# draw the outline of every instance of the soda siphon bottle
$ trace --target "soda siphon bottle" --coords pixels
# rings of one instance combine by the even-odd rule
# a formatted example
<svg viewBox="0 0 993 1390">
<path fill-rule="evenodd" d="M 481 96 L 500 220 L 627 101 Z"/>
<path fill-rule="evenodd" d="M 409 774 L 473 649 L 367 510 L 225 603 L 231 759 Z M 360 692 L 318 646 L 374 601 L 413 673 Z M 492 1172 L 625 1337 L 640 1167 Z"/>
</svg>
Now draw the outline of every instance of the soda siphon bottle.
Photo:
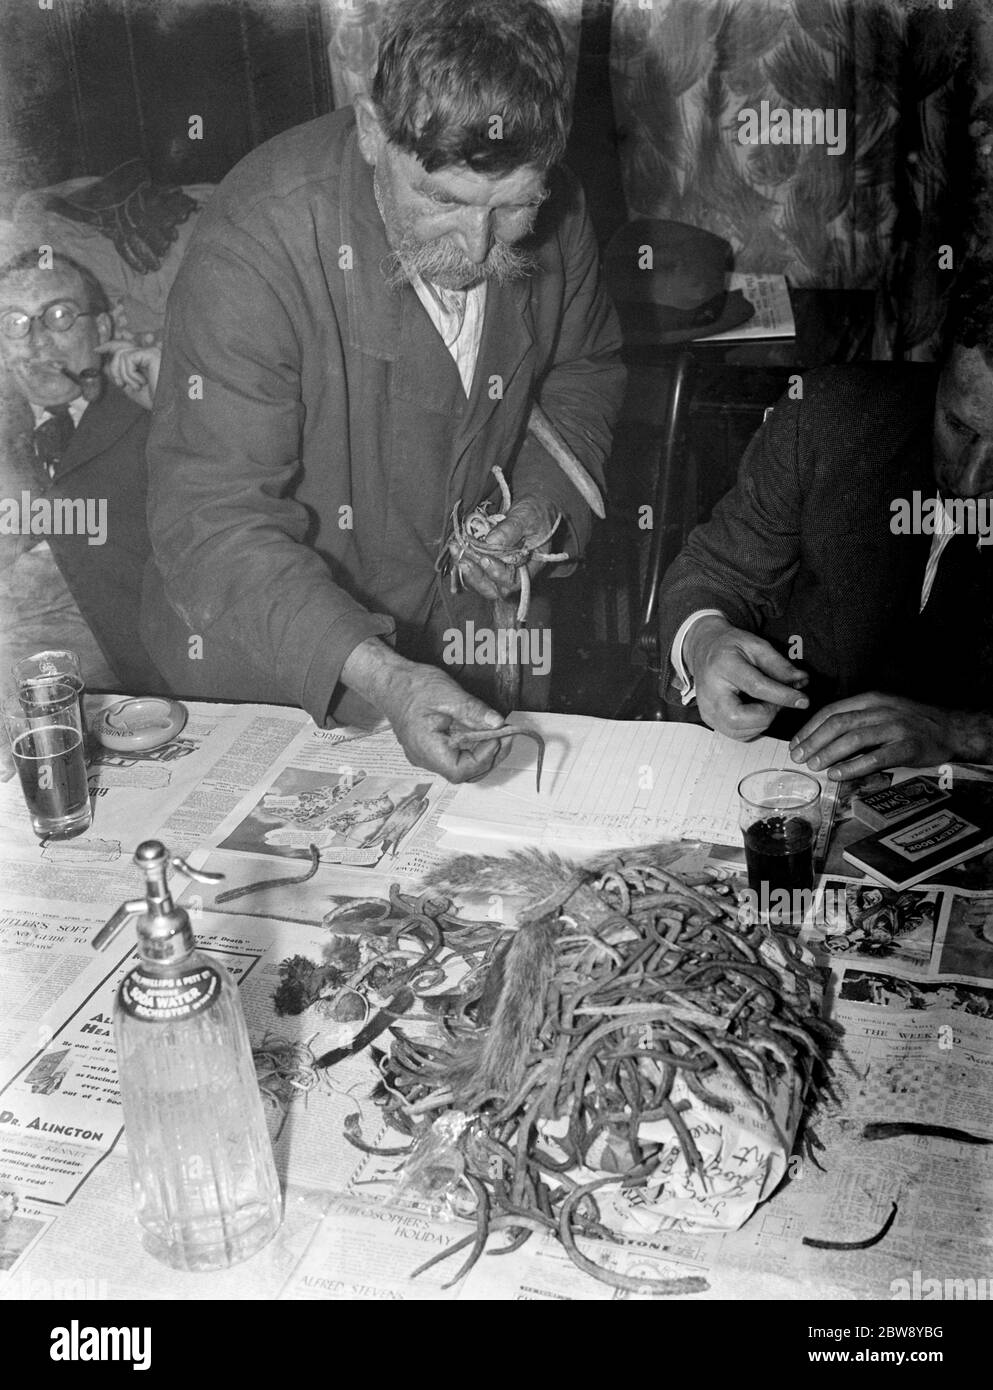
<svg viewBox="0 0 993 1390">
<path fill-rule="evenodd" d="M 115 1001 L 114 1022 L 129 1169 L 143 1245 L 148 1252 L 174 1268 L 195 1271 L 220 1269 L 249 1258 L 268 1242 L 282 1223 L 280 1190 L 238 990 L 220 963 L 197 949 L 188 914 L 172 902 L 167 882 L 169 863 L 196 878 L 214 880 L 169 857 L 162 843 L 151 839 L 139 845 L 133 860 L 146 876 L 146 899 L 126 902 L 94 938 L 93 947 L 103 950 L 136 913 L 139 961 L 124 977 Z"/>
</svg>

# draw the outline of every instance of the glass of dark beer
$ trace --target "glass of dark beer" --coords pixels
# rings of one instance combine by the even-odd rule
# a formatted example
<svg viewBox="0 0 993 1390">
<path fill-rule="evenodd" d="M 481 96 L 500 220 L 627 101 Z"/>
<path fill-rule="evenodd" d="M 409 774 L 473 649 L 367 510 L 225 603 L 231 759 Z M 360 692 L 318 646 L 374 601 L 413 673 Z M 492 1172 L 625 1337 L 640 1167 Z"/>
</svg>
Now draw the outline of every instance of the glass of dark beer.
<svg viewBox="0 0 993 1390">
<path fill-rule="evenodd" d="M 35 834 L 41 839 L 68 839 L 89 829 L 92 820 L 80 719 L 78 692 L 74 684 L 50 678 L 42 684 L 19 689 L 16 697 L 3 703 L 3 716 L 15 766 L 19 776 Z"/>
<path fill-rule="evenodd" d="M 820 805 L 821 787 L 816 779 L 807 774 L 788 770 L 768 769 L 747 775 L 739 784 L 740 825 L 743 833 L 749 887 L 767 904 L 774 894 L 783 902 L 781 889 L 791 896 L 799 890 L 813 890 L 813 849 L 821 819 Z"/>
</svg>

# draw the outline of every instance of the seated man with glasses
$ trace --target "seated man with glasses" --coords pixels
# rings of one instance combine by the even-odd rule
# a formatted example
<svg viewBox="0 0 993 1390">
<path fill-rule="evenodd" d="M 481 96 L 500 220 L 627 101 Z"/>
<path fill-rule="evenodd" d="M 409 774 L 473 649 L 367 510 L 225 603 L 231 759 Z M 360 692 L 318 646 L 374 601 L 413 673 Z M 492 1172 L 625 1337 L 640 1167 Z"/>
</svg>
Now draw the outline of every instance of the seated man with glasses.
<svg viewBox="0 0 993 1390">
<path fill-rule="evenodd" d="M 88 270 L 62 254 L 42 256 L 36 247 L 0 267 L 0 680 L 7 679 L 11 662 L 40 649 L 65 646 L 78 652 L 87 687 L 141 692 L 161 687 L 161 680 L 138 635 L 138 608 L 143 568 L 150 549 L 145 516 L 146 472 L 144 452 L 158 363 L 158 349 L 137 349 L 113 339 L 109 306 L 101 285 Z"/>
</svg>

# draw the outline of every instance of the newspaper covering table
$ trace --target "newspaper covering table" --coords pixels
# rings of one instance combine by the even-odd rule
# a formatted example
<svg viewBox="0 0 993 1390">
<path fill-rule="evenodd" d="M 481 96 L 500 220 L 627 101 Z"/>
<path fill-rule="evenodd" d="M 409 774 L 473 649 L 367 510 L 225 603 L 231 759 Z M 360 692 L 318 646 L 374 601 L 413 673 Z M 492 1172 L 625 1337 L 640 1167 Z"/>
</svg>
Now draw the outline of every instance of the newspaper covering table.
<svg viewBox="0 0 993 1390">
<path fill-rule="evenodd" d="M 285 1194 L 285 1221 L 271 1244 L 242 1266 L 210 1275 L 173 1272 L 142 1251 L 131 1204 L 111 1024 L 115 987 L 134 958 L 134 936 L 124 932 L 102 957 L 89 944 L 100 924 L 139 887 L 130 857 L 138 840 L 155 836 L 197 866 L 226 874 L 219 888 L 174 883 L 201 943 L 237 978 L 253 1042 L 301 1042 L 317 1053 L 349 1043 L 359 1024 L 338 1022 L 316 1001 L 295 1013 L 277 1005 L 288 960 L 323 961 L 331 936 L 328 922 L 387 898 L 393 882 L 411 886 L 448 852 L 440 824 L 457 792 L 407 762 L 392 734 L 318 729 L 300 711 L 256 706 L 192 705 L 184 734 L 158 756 L 102 757 L 91 767 L 95 824 L 80 840 L 40 846 L 29 830 L 16 783 L 0 784 L 0 1299 L 604 1299 L 633 1297 L 582 1274 L 555 1240 L 536 1234 L 511 1257 L 480 1259 L 465 1278 L 446 1288 L 459 1261 L 442 1261 L 412 1281 L 413 1269 L 464 1238 L 470 1227 L 407 1193 L 400 1159 L 359 1152 L 345 1137 L 346 1118 L 358 1114 L 366 1141 L 395 1146 L 370 1095 L 377 1076 L 365 1052 L 322 1072 L 312 1090 L 289 1091 L 270 1112 L 275 1155 Z M 831 969 L 831 1008 L 845 1035 L 835 1066 L 836 1094 L 814 1116 L 817 1163 L 795 1156 L 782 1186 L 738 1232 L 699 1234 L 675 1222 L 659 1236 L 579 1244 L 607 1268 L 633 1276 L 701 1275 L 710 1287 L 696 1299 L 980 1298 L 993 1296 L 993 909 L 988 863 L 959 866 L 946 885 L 886 896 L 838 872 L 834 850 L 804 940 Z M 727 875 L 741 872 L 741 850 L 688 843 L 687 854 Z M 804 1244 L 805 1239 L 850 1242 L 875 1235 L 895 1211 L 885 1239 L 868 1249 L 837 1251 Z M 321 865 L 304 884 L 252 886 L 303 875 L 316 837 Z"/>
</svg>

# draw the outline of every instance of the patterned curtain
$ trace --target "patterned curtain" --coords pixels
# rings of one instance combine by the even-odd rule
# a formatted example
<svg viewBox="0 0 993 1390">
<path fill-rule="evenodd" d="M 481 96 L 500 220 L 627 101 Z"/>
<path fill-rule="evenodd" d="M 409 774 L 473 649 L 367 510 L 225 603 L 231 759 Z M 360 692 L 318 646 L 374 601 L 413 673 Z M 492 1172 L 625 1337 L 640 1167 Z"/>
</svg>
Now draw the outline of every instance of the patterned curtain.
<svg viewBox="0 0 993 1390">
<path fill-rule="evenodd" d="M 934 355 L 951 277 L 940 261 L 993 247 L 993 0 L 586 0 L 611 9 L 611 81 L 627 215 L 683 220 L 718 232 L 733 245 L 738 269 L 784 274 L 793 286 L 864 288 L 878 291 L 879 314 L 874 356 L 926 357 Z M 336 106 L 346 103 L 370 85 L 383 0 L 322 0 Z M 740 112 L 763 108 L 845 110 L 845 152 L 830 154 L 826 144 L 742 144 Z M 558 20 L 575 66 L 584 0 L 543 0 Z"/>
<path fill-rule="evenodd" d="M 701 225 L 726 237 L 735 249 L 737 269 L 784 274 L 794 286 L 869 288 L 880 291 L 875 356 L 932 356 L 951 277 L 941 263 L 987 245 L 990 235 L 993 123 L 990 80 L 993 22 L 989 0 L 952 0 L 950 9 L 917 0 L 614 0 L 611 61 L 624 185 L 631 215 L 659 216 Z M 760 112 L 765 109 L 843 109 L 846 114 L 845 153 L 830 153 L 827 144 L 742 144 L 742 111 Z"/>
</svg>

